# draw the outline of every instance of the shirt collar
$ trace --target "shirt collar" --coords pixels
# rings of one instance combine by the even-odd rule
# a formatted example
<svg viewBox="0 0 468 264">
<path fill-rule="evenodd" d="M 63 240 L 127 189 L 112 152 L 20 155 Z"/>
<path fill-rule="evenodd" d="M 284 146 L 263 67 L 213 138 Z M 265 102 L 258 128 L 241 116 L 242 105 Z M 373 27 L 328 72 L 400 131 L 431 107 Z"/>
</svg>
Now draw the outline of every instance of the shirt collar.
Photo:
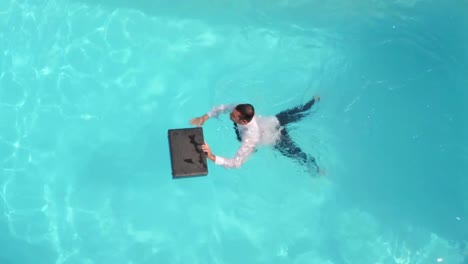
<svg viewBox="0 0 468 264">
<path fill-rule="evenodd" d="M 244 129 L 248 129 L 252 127 L 256 126 L 256 117 L 254 114 L 254 116 L 250 122 L 244 125 L 240 124 L 237 125 Z"/>
</svg>

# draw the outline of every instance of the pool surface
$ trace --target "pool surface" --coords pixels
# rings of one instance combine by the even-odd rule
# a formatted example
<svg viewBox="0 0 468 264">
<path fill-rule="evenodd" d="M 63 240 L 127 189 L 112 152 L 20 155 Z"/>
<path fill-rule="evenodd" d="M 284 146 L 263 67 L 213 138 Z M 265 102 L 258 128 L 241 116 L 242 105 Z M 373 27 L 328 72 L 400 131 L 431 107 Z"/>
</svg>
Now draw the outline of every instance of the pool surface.
<svg viewBox="0 0 468 264">
<path fill-rule="evenodd" d="M 468 164 L 468 35 L 467 2 L 463 1 L 328 1 L 189 1 L 154 1 L 2 0 L 0 8 L 0 264 L 95 264 L 212 263 L 349 264 L 394 264 L 467 263 L 468 255 Z M 326 176 L 312 177 L 301 165 L 269 147 L 259 148 L 240 169 L 226 169 L 209 162 L 209 176 L 178 180 L 172 180 L 167 134 L 167 129 L 190 127 L 189 120 L 220 104 L 248 102 L 254 104 L 258 115 L 269 116 L 306 102 L 315 95 L 320 95 L 322 101 L 314 105 L 309 116 L 290 127 L 290 136 L 326 170 Z M 229 115 L 208 120 L 204 126 L 204 136 L 215 154 L 227 157 L 234 155 L 238 145 Z"/>
</svg>

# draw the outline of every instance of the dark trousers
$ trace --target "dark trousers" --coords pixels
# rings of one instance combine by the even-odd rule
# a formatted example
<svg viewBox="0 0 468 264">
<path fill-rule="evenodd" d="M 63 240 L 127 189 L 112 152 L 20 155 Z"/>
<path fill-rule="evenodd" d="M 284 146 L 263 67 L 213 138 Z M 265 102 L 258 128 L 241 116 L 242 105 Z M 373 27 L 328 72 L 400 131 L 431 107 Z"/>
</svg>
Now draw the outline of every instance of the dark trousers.
<svg viewBox="0 0 468 264">
<path fill-rule="evenodd" d="M 308 112 L 315 103 L 315 99 L 311 99 L 310 101 L 303 105 L 288 109 L 277 114 L 276 116 L 279 121 L 280 126 L 282 126 L 281 134 L 280 138 L 278 142 L 274 147 L 282 154 L 287 157 L 293 158 L 303 165 L 309 166 L 313 166 L 318 173 L 319 168 L 314 157 L 303 152 L 299 146 L 293 141 L 289 135 L 287 128 L 288 124 L 296 122 L 300 120 L 309 114 Z M 241 137 L 239 132 L 237 128 L 237 124 L 234 123 L 235 130 L 236 134 L 238 140 L 241 141 Z"/>
</svg>

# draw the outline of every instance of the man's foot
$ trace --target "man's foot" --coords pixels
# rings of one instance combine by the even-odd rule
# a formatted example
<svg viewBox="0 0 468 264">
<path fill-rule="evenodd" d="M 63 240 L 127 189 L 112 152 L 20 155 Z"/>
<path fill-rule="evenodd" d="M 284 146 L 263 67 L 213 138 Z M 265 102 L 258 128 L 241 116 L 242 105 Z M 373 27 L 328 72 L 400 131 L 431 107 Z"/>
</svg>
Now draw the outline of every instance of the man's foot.
<svg viewBox="0 0 468 264">
<path fill-rule="evenodd" d="M 325 170 L 322 168 L 318 167 L 314 158 L 309 157 L 306 165 L 308 173 L 315 177 L 320 176 L 324 176 L 325 174 Z"/>
<path fill-rule="evenodd" d="M 318 168 L 317 171 L 319 176 L 325 176 L 326 174 L 326 173 L 325 169 L 321 168 Z"/>
<path fill-rule="evenodd" d="M 302 111 L 306 111 L 310 110 L 310 109 L 316 102 L 320 101 L 320 97 L 316 95 L 312 97 L 312 99 L 305 104 L 303 105 L 302 110 Z"/>
</svg>

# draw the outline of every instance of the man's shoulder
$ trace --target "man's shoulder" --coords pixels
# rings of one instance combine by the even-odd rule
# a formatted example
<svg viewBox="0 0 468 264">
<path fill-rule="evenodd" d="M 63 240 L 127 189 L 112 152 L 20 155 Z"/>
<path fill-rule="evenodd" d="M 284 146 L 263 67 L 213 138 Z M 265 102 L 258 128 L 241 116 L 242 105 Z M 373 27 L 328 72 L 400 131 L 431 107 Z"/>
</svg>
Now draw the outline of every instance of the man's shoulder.
<svg viewBox="0 0 468 264">
<path fill-rule="evenodd" d="M 256 138 L 260 136 L 260 129 L 259 125 L 257 121 L 254 116 L 254 118 L 250 121 L 245 133 L 246 133 L 247 136 L 251 138 Z"/>
</svg>

